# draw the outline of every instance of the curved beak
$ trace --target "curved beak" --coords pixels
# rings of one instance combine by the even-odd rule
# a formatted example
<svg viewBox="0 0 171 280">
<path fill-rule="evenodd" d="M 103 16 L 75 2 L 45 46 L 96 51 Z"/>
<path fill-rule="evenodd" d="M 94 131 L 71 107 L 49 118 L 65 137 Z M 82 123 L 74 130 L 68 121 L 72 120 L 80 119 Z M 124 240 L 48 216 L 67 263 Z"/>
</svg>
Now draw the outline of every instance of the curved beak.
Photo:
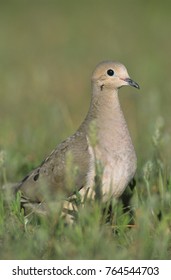
<svg viewBox="0 0 171 280">
<path fill-rule="evenodd" d="M 125 78 L 124 81 L 128 83 L 128 85 L 132 86 L 138 89 L 140 89 L 140 86 L 134 81 L 130 78 Z"/>
</svg>

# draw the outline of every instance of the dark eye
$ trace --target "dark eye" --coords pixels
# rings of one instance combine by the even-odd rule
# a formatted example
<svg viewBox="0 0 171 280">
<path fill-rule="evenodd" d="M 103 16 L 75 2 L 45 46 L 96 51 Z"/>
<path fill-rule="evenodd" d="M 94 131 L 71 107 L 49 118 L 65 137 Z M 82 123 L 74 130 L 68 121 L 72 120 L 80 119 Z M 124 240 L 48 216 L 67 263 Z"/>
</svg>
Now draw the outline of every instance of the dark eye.
<svg viewBox="0 0 171 280">
<path fill-rule="evenodd" d="M 114 75 L 114 71 L 112 69 L 108 69 L 110 70 L 107 70 L 107 74 L 110 76 L 113 76 Z"/>
</svg>

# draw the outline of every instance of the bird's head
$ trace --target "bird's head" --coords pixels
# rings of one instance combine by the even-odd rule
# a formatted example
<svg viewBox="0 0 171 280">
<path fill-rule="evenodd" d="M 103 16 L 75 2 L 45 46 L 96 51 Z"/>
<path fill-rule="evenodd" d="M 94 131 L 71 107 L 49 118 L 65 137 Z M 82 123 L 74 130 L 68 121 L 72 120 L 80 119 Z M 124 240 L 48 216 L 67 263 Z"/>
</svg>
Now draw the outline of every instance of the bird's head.
<svg viewBox="0 0 171 280">
<path fill-rule="evenodd" d="M 126 68 L 123 64 L 116 62 L 111 61 L 107 61 L 99 64 L 98 64 L 93 73 L 92 78 L 92 83 L 101 90 L 107 89 L 108 90 L 116 90 L 123 86 L 132 86 L 138 89 L 140 88 L 139 85 L 130 78 Z"/>
</svg>

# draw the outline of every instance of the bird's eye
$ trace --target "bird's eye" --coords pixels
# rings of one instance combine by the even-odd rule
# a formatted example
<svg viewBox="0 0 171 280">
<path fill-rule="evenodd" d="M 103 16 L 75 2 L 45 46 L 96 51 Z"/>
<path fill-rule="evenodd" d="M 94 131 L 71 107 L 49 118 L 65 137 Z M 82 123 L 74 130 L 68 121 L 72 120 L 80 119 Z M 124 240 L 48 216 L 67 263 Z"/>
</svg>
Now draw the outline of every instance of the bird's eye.
<svg viewBox="0 0 171 280">
<path fill-rule="evenodd" d="M 107 74 L 110 76 L 113 76 L 114 75 L 114 71 L 112 69 L 108 69 L 110 70 L 107 70 Z"/>
</svg>

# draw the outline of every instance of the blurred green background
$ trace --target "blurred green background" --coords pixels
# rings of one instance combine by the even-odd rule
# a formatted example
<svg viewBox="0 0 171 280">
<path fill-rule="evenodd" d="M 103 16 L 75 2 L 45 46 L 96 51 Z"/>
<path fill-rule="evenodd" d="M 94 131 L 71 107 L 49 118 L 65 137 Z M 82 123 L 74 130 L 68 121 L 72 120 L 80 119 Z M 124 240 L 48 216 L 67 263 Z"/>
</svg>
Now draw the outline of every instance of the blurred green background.
<svg viewBox="0 0 171 280">
<path fill-rule="evenodd" d="M 35 166 L 61 141 L 75 131 L 85 116 L 89 106 L 91 89 L 90 78 L 93 70 L 98 62 L 109 59 L 119 61 L 125 64 L 131 77 L 140 84 L 141 90 L 137 91 L 132 88 L 123 88 L 120 92 L 120 98 L 138 156 L 139 168 L 153 155 L 152 135 L 154 134 L 156 121 L 164 122 L 162 146 L 162 152 L 164 160 L 170 167 L 170 120 L 171 86 L 170 72 L 171 66 L 170 52 L 171 40 L 171 2 L 154 0 L 149 1 L 129 0 L 125 1 L 117 0 L 72 1 L 46 0 L 28 1 L 24 0 L 20 1 L 0 1 L 0 150 L 5 150 L 7 157 L 7 177 L 9 181 L 19 180 L 28 170 Z"/>
</svg>

